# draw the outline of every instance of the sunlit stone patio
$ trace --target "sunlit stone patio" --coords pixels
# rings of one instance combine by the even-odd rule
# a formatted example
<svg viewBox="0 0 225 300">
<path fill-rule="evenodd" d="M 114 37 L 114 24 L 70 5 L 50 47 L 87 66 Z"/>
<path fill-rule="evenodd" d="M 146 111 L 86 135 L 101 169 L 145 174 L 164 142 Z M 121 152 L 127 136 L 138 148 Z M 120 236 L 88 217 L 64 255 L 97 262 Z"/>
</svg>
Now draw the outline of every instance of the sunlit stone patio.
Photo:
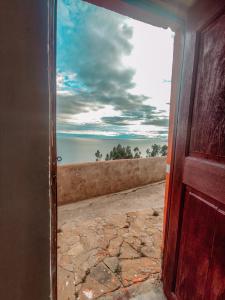
<svg viewBox="0 0 225 300">
<path fill-rule="evenodd" d="M 82 300 L 91 299 L 146 299 L 159 300 L 164 299 L 162 294 L 160 281 L 162 232 L 163 217 L 164 183 L 160 182 L 135 189 L 114 194 L 91 199 L 59 207 L 58 212 L 58 300 L 65 300 L 78 299 Z"/>
</svg>

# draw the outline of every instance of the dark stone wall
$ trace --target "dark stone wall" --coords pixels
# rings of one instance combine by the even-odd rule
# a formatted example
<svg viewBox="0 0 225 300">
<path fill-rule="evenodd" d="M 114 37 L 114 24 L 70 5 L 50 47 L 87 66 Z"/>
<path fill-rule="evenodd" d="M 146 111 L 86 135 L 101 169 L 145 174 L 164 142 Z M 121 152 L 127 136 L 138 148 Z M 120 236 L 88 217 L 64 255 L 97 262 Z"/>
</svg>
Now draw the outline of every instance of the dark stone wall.
<svg viewBox="0 0 225 300">
<path fill-rule="evenodd" d="M 50 293 L 50 216 L 49 193 L 49 102 L 48 79 L 48 0 L 0 0 L 0 7 L 0 149 L 0 291 L 0 299 L 9 300 L 48 300 Z"/>
</svg>

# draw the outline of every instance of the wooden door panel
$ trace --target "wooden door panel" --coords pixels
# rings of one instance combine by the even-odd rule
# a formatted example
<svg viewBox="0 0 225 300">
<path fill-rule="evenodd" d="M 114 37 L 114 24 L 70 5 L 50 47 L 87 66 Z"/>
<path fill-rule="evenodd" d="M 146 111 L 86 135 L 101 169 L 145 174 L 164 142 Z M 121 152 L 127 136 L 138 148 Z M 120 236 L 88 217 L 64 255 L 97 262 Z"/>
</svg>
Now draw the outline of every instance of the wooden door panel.
<svg viewBox="0 0 225 300">
<path fill-rule="evenodd" d="M 199 53 L 196 90 L 194 102 L 193 119 L 191 129 L 190 153 L 197 152 L 207 157 L 214 158 L 221 157 L 225 158 L 225 120 L 224 116 L 225 110 L 225 34 L 225 14 L 223 14 L 202 31 L 199 38 Z"/>
<path fill-rule="evenodd" d="M 201 198 L 192 191 L 188 189 L 185 194 L 185 199 L 182 230 L 181 235 L 181 245 L 178 265 L 178 269 L 175 293 L 178 299 L 187 300 L 193 299 L 198 300 L 202 300 L 204 296 L 206 283 L 210 260 L 211 248 L 213 241 L 214 234 L 213 225 L 215 222 L 215 214 L 217 207 L 213 205 L 206 200 Z"/>
<path fill-rule="evenodd" d="M 211 260 L 206 287 L 206 291 L 205 295 L 204 300 L 215 300 L 213 299 L 221 300 L 225 300 L 225 210 L 218 209 L 216 217 L 216 225 L 213 245 L 211 253 L 212 260 Z"/>
<path fill-rule="evenodd" d="M 204 159 L 200 159 L 193 157 L 185 157 L 183 176 L 183 183 L 194 188 L 196 190 L 207 195 L 213 199 L 221 203 L 225 204 L 225 164 L 217 163 L 217 162 Z"/>
<path fill-rule="evenodd" d="M 177 130 L 175 144 L 172 185 L 170 190 L 169 217 L 164 257 L 163 273 L 164 289 L 168 299 L 187 300 L 225 300 L 225 4 L 224 0 L 198 0 L 187 16 L 185 34 L 184 60 L 180 101 L 177 114 Z"/>
</svg>

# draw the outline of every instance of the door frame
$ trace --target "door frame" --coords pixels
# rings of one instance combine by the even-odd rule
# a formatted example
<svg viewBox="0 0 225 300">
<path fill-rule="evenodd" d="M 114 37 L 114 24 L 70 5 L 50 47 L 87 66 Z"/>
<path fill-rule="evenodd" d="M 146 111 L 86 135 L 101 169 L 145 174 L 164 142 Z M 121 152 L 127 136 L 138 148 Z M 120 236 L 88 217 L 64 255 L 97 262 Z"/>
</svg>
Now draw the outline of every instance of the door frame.
<svg viewBox="0 0 225 300">
<path fill-rule="evenodd" d="M 57 159 L 56 136 L 56 36 L 57 26 L 56 28 L 57 20 L 57 0 L 49 0 L 48 3 L 48 67 L 49 89 L 49 101 L 50 105 L 49 110 L 50 114 L 49 119 L 49 126 L 50 130 L 49 135 L 49 141 L 50 155 L 49 159 L 50 169 L 50 186 L 51 188 L 49 192 L 50 206 L 50 242 L 51 247 L 50 252 L 50 275 L 51 285 L 50 290 L 51 292 L 50 299 L 55 300 L 57 299 Z"/>
<path fill-rule="evenodd" d="M 175 209 L 171 204 L 172 199 L 171 195 L 173 190 L 172 187 L 174 183 L 174 170 L 176 141 L 178 122 L 178 114 L 182 82 L 183 64 L 184 60 L 183 56 L 184 50 L 184 46 L 185 20 L 186 12 L 172 5 L 168 4 L 162 5 L 155 2 L 148 2 L 144 0 L 139 1 L 131 0 L 116 0 L 112 1 L 108 0 L 83 0 L 105 8 L 149 24 L 154 26 L 166 28 L 169 27 L 175 32 L 174 47 L 172 70 L 172 75 L 170 105 L 169 136 L 168 154 L 167 161 L 168 166 L 167 175 L 165 203 L 164 218 L 164 233 L 163 248 L 164 250 L 162 271 L 162 279 L 164 280 L 164 268 L 166 257 L 170 223 L 171 209 Z M 56 142 L 56 39 L 57 7 L 57 0 L 48 0 L 49 12 L 49 47 L 48 51 L 49 61 L 49 69 L 48 67 L 49 79 L 50 109 L 50 139 L 49 141 L 51 154 L 49 159 L 50 163 L 50 183 L 51 187 L 50 194 L 51 220 L 51 269 L 50 273 L 51 279 L 51 299 L 57 300 L 57 165 Z"/>
</svg>

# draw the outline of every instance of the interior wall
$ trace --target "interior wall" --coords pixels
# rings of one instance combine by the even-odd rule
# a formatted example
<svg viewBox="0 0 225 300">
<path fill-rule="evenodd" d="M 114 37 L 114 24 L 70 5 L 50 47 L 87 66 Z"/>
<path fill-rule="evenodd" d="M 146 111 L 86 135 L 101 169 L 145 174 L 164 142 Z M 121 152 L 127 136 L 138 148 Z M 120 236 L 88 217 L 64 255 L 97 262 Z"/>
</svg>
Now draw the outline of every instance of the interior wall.
<svg viewBox="0 0 225 300">
<path fill-rule="evenodd" d="M 0 259 L 0 299 L 9 300 L 44 300 L 49 299 L 50 293 L 50 223 L 49 178 L 49 97 L 48 74 L 48 0 L 43 0 L 0 0 L 0 100 L 1 104 L 0 115 L 0 233 L 1 240 Z"/>
</svg>

